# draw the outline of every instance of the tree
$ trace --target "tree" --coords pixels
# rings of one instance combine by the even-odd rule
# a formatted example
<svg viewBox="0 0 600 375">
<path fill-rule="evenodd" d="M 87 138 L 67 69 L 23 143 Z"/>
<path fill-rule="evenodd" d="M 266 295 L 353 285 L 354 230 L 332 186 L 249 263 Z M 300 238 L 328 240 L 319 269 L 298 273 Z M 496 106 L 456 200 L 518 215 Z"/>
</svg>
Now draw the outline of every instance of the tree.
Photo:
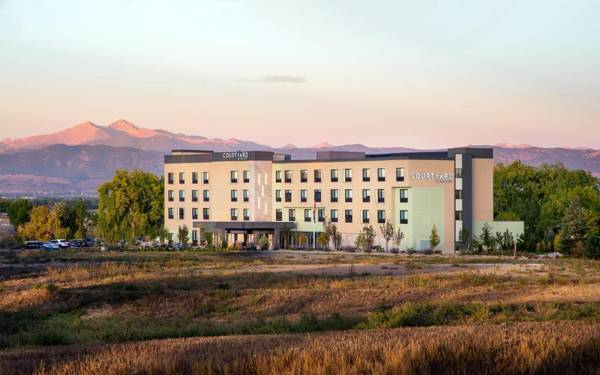
<svg viewBox="0 0 600 375">
<path fill-rule="evenodd" d="M 510 232 L 508 227 L 502 235 L 501 240 L 501 246 L 502 250 L 506 250 L 507 251 L 513 249 L 515 244 L 514 241 L 514 237 L 512 233 L 513 232 Z"/>
<path fill-rule="evenodd" d="M 178 228 L 178 239 L 180 244 L 187 245 L 187 244 L 189 240 L 189 230 L 186 224 L 182 226 L 180 225 Z"/>
<path fill-rule="evenodd" d="M 480 237 L 480 241 L 481 243 L 486 249 L 488 251 L 493 248 L 494 237 L 493 236 L 492 232 L 492 228 L 487 222 L 485 223 L 484 223 Z"/>
<path fill-rule="evenodd" d="M 368 225 L 363 228 L 361 232 L 358 236 L 355 242 L 356 247 L 361 250 L 365 252 L 371 252 L 373 247 L 376 236 L 375 231 L 372 225 Z"/>
<path fill-rule="evenodd" d="M 341 246 L 341 233 L 338 232 L 337 225 L 329 220 L 326 220 L 324 224 L 325 232 L 333 242 L 334 248 L 335 250 L 339 250 Z"/>
<path fill-rule="evenodd" d="M 299 233 L 298 236 L 297 240 L 299 245 L 303 247 L 308 245 L 308 236 L 304 233 Z"/>
<path fill-rule="evenodd" d="M 112 180 L 104 183 L 98 188 L 99 202 L 97 224 L 99 234 L 108 242 L 114 242 L 122 240 L 130 241 L 139 236 L 157 236 L 163 226 L 163 183 L 162 179 L 153 174 L 137 170 L 129 172 L 122 170 L 118 170 Z"/>
<path fill-rule="evenodd" d="M 591 228 L 586 234 L 585 238 L 584 247 L 584 255 L 591 258 L 596 259 L 600 259 L 600 219 L 594 218 L 592 223 Z"/>
<path fill-rule="evenodd" d="M 584 208 L 580 203 L 578 199 L 573 199 L 568 205 L 565 210 L 561 225 L 560 235 L 561 243 L 560 242 L 561 251 L 570 254 L 574 246 L 578 241 L 582 241 L 585 237 L 588 226 L 590 215 L 589 211 Z"/>
<path fill-rule="evenodd" d="M 32 202 L 26 199 L 17 199 L 12 201 L 8 207 L 7 212 L 11 224 L 16 228 L 23 224 L 27 223 L 30 219 L 30 214 L 33 207 Z"/>
<path fill-rule="evenodd" d="M 394 240 L 394 243 L 398 249 L 399 251 L 401 244 L 401 243 L 404 238 L 404 234 L 400 227 L 399 227 L 397 231 L 394 235 L 393 242 Z"/>
<path fill-rule="evenodd" d="M 384 239 L 385 239 L 385 251 L 388 252 L 389 244 L 389 242 L 393 239 L 395 232 L 393 224 L 389 221 L 386 220 L 386 222 L 380 226 L 380 230 Z"/>
<path fill-rule="evenodd" d="M 459 232 L 459 236 L 460 250 L 464 250 L 468 249 L 468 247 L 470 236 L 470 231 L 466 228 L 463 227 Z"/>
<path fill-rule="evenodd" d="M 59 211 L 56 207 L 51 210 L 46 206 L 36 206 L 31 210 L 30 220 L 26 223 L 18 227 L 18 233 L 19 237 L 25 240 L 32 240 L 47 241 L 56 238 L 63 238 L 67 237 L 68 229 L 61 226 Z"/>
<path fill-rule="evenodd" d="M 431 250 L 435 250 L 437 246 L 438 246 L 440 242 L 440 237 L 436 226 L 435 223 L 432 227 L 430 237 L 430 242 Z"/>
<path fill-rule="evenodd" d="M 327 249 L 329 244 L 329 237 L 325 232 L 321 232 L 317 238 L 317 240 L 319 247 L 323 249 Z"/>
<path fill-rule="evenodd" d="M 269 244 L 269 242 L 267 237 L 265 234 L 261 234 L 259 238 L 258 245 L 258 247 L 262 250 L 268 250 Z"/>
</svg>

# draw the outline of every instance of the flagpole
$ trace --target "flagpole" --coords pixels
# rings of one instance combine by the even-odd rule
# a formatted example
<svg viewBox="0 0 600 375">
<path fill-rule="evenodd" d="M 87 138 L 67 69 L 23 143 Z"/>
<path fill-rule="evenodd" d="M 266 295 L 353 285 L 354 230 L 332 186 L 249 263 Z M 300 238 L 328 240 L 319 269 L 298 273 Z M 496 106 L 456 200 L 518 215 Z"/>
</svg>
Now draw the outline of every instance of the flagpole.
<svg viewBox="0 0 600 375">
<path fill-rule="evenodd" d="M 313 244 L 313 249 L 317 250 L 316 249 L 316 244 L 315 231 L 316 213 L 316 202 L 315 200 L 313 207 Z"/>
</svg>

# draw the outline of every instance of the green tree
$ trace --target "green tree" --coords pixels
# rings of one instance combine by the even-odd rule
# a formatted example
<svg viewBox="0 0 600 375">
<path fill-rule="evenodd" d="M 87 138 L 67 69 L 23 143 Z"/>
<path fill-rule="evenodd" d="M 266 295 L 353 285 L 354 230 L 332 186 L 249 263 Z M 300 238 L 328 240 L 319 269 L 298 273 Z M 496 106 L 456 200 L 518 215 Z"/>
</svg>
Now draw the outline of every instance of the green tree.
<svg viewBox="0 0 600 375">
<path fill-rule="evenodd" d="M 371 252 L 373 247 L 376 236 L 375 231 L 372 225 L 367 225 L 369 226 L 364 226 L 361 232 L 356 239 L 355 244 L 357 248 L 365 252 Z"/>
<path fill-rule="evenodd" d="M 19 237 L 25 240 L 32 240 L 47 241 L 56 238 L 67 238 L 68 230 L 69 229 L 62 227 L 59 215 L 60 214 L 59 210 L 55 207 L 51 210 L 46 206 L 36 206 L 31 210 L 30 220 L 26 223 L 18 227 L 18 233 Z"/>
<path fill-rule="evenodd" d="M 435 250 L 436 248 L 440 243 L 440 237 L 436 226 L 435 223 L 432 227 L 429 239 L 430 240 L 430 244 L 431 250 Z"/>
<path fill-rule="evenodd" d="M 189 240 L 189 230 L 186 224 L 182 226 L 180 225 L 178 228 L 178 240 L 180 244 L 187 245 L 187 244 Z"/>
<path fill-rule="evenodd" d="M 469 248 L 470 233 L 469 229 L 463 227 L 459 232 L 459 236 L 460 250 L 465 250 Z"/>
<path fill-rule="evenodd" d="M 30 213 L 32 210 L 33 206 L 31 201 L 26 199 L 17 199 L 12 201 L 8 207 L 7 212 L 11 224 L 16 228 L 23 224 L 27 223 L 30 219 Z"/>
<path fill-rule="evenodd" d="M 588 222 L 590 218 L 589 211 L 584 208 L 580 203 L 578 199 L 573 199 L 566 208 L 562 220 L 560 233 L 561 247 L 561 251 L 568 254 L 572 253 L 573 247 L 578 243 L 576 242 L 581 241 L 585 238 L 588 228 Z"/>
<path fill-rule="evenodd" d="M 395 232 L 393 224 L 390 221 L 386 220 L 386 222 L 380 226 L 380 230 L 385 241 L 385 251 L 388 252 L 389 247 L 389 243 L 394 237 Z"/>
<path fill-rule="evenodd" d="M 268 250 L 269 246 L 269 241 L 266 235 L 265 234 L 261 234 L 258 241 L 258 247 L 262 250 Z M 305 235 L 306 239 L 307 242 L 308 240 L 308 239 Z"/>
<path fill-rule="evenodd" d="M 341 246 L 341 233 L 338 232 L 337 225 L 329 220 L 326 220 L 324 224 L 325 232 L 333 242 L 334 250 L 339 250 Z"/>
<path fill-rule="evenodd" d="M 487 222 L 483 224 L 482 231 L 481 230 L 480 240 L 481 244 L 485 247 L 487 251 L 493 250 L 493 247 L 494 237 L 492 233 L 492 228 Z"/>
<path fill-rule="evenodd" d="M 98 188 L 99 202 L 97 221 L 98 232 L 104 240 L 113 243 L 122 240 L 130 241 L 139 236 L 157 236 L 163 226 L 163 179 L 153 174 L 137 170 L 129 172 L 122 170 L 118 170 L 112 180 L 104 183 Z"/>
<path fill-rule="evenodd" d="M 586 233 L 585 238 L 584 246 L 585 248 L 584 252 L 585 256 L 595 259 L 600 259 L 600 219 L 594 218 L 592 221 L 591 229 Z"/>
</svg>

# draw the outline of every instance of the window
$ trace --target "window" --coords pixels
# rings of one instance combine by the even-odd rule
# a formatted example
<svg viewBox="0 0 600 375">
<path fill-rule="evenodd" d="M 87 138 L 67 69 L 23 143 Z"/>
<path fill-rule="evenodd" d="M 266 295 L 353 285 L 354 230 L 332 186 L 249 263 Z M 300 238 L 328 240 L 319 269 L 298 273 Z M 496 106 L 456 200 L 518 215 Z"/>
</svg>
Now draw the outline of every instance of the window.
<svg viewBox="0 0 600 375">
<path fill-rule="evenodd" d="M 236 171 L 231 171 L 230 174 L 230 179 L 231 183 L 237 183 L 238 181 L 238 172 Z"/>
<path fill-rule="evenodd" d="M 455 199 L 463 199 L 463 190 L 455 190 Z"/>
<path fill-rule="evenodd" d="M 458 210 L 456 211 L 455 212 L 455 220 L 463 220 L 462 211 Z"/>
<path fill-rule="evenodd" d="M 345 189 L 345 202 L 352 202 L 352 190 L 350 189 Z"/>
<path fill-rule="evenodd" d="M 205 220 L 209 220 L 210 216 L 210 212 L 209 208 L 203 208 L 203 219 Z"/>
<path fill-rule="evenodd" d="M 192 182 L 193 184 L 197 184 L 198 182 L 198 174 L 197 172 L 193 172 L 192 175 Z"/>
<path fill-rule="evenodd" d="M 276 221 L 282 221 L 282 210 L 280 209 L 276 209 Z"/>
<path fill-rule="evenodd" d="M 203 182 L 204 184 L 208 184 L 209 182 L 209 173 L 207 172 L 203 172 Z"/>
<path fill-rule="evenodd" d="M 173 184 L 174 182 L 174 173 L 170 172 L 168 174 L 168 184 Z"/>
<path fill-rule="evenodd" d="M 248 208 L 244 208 L 243 211 L 243 220 L 245 221 L 249 221 L 250 219 L 250 212 Z"/>
<path fill-rule="evenodd" d="M 185 173 L 181 172 L 179 174 L 179 184 L 184 184 L 185 182 L 184 174 Z"/>
<path fill-rule="evenodd" d="M 244 170 L 243 173 L 243 182 L 245 183 L 249 183 L 250 181 L 250 172 L 248 170 Z"/>
<path fill-rule="evenodd" d="M 408 211 L 406 210 L 400 210 L 400 224 L 407 224 L 408 222 Z"/>
<path fill-rule="evenodd" d="M 400 192 L 400 201 L 401 203 L 405 203 L 408 202 L 408 189 L 400 189 L 399 194 Z"/>
<path fill-rule="evenodd" d="M 377 169 L 377 173 L 378 181 L 380 182 L 384 182 L 385 180 L 385 168 L 379 168 Z"/>
<path fill-rule="evenodd" d="M 237 202 L 238 195 L 237 190 L 231 190 L 231 202 Z"/>
<path fill-rule="evenodd" d="M 314 182 L 319 183 L 322 181 L 322 174 L 321 169 L 315 169 L 314 172 Z"/>
<path fill-rule="evenodd" d="M 311 220 L 311 209 L 304 209 L 304 221 L 306 222 L 310 222 Z"/>
<path fill-rule="evenodd" d="M 336 169 L 331 169 L 331 182 L 338 182 L 338 170 Z"/>
<path fill-rule="evenodd" d="M 281 183 L 282 179 L 281 181 L 281 171 L 279 170 L 278 169 L 275 173 L 275 182 L 277 183 Z"/>
<path fill-rule="evenodd" d="M 385 201 L 385 196 L 384 189 L 377 189 L 377 202 L 380 203 L 384 203 Z"/>
<path fill-rule="evenodd" d="M 301 170 L 300 173 L 300 179 L 301 183 L 306 183 L 308 178 L 307 175 L 307 170 Z"/>
<path fill-rule="evenodd" d="M 243 201 L 245 202 L 249 202 L 249 191 L 246 189 L 244 189 L 243 192 Z"/>
<path fill-rule="evenodd" d="M 238 215 L 238 210 L 236 208 L 232 208 L 230 211 L 231 220 L 233 221 L 237 221 Z"/>
<path fill-rule="evenodd" d="M 286 184 L 287 183 L 291 183 L 292 181 L 292 171 L 290 170 L 286 170 L 284 175 Z"/>
<path fill-rule="evenodd" d="M 185 200 L 185 191 L 183 190 L 179 190 L 179 200 L 180 202 L 184 202 Z"/>
<path fill-rule="evenodd" d="M 330 211 L 331 215 L 331 222 L 338 222 L 338 211 L 337 209 L 333 209 Z"/>
<path fill-rule="evenodd" d="M 386 222 L 385 211 L 386 210 L 378 210 L 377 213 L 377 222 L 381 224 Z"/>
<path fill-rule="evenodd" d="M 295 211 L 295 209 L 289 209 L 288 212 L 288 221 L 293 222 L 296 220 Z"/>
<path fill-rule="evenodd" d="M 339 190 L 337 189 L 331 189 L 330 192 L 330 198 L 331 202 L 338 202 L 339 196 Z"/>
<path fill-rule="evenodd" d="M 192 200 L 193 202 L 197 202 L 198 200 L 198 190 L 192 190 Z"/>
<path fill-rule="evenodd" d="M 169 190 L 168 193 L 168 200 L 169 202 L 173 202 L 174 200 L 174 192 L 173 190 Z"/>
<path fill-rule="evenodd" d="M 192 230 L 192 242 L 195 244 L 197 244 L 198 240 L 198 230 L 194 230 L 196 229 Z"/>
<path fill-rule="evenodd" d="M 352 210 L 347 209 L 346 211 L 345 209 L 345 222 L 348 223 L 352 223 Z"/>
<path fill-rule="evenodd" d="M 277 202 L 281 202 L 281 190 L 275 190 L 275 201 Z"/>
<path fill-rule="evenodd" d="M 402 167 L 398 167 L 400 168 L 396 168 L 396 181 L 404 181 L 404 168 Z"/>
<path fill-rule="evenodd" d="M 210 198 L 209 194 L 209 190 L 203 190 L 203 201 L 205 202 L 209 202 Z"/>
<path fill-rule="evenodd" d="M 321 202 L 321 190 L 319 189 L 315 189 L 314 192 L 314 201 L 317 202 Z"/>
<path fill-rule="evenodd" d="M 369 223 L 369 210 L 362 210 L 362 223 Z"/>
<path fill-rule="evenodd" d="M 458 178 L 462 178 L 463 176 L 463 169 L 461 168 L 456 168 L 455 171 L 455 177 Z"/>
<path fill-rule="evenodd" d="M 184 220 L 185 216 L 185 212 L 184 208 L 179 208 L 179 218 L 180 220 Z"/>
<path fill-rule="evenodd" d="M 192 208 L 192 218 L 193 220 L 197 220 L 198 218 L 198 209 L 196 208 Z"/>
<path fill-rule="evenodd" d="M 323 208 L 319 208 L 317 211 L 318 222 L 324 222 L 325 220 L 325 209 Z"/>
<path fill-rule="evenodd" d="M 370 169 L 368 168 L 363 168 L 362 171 L 362 178 L 363 182 L 369 182 L 370 180 Z"/>
<path fill-rule="evenodd" d="M 362 201 L 366 203 L 370 202 L 370 189 L 363 189 L 362 192 Z"/>
<path fill-rule="evenodd" d="M 345 177 L 345 182 L 351 182 L 352 180 L 352 170 L 350 169 L 345 169 L 344 173 Z"/>
<path fill-rule="evenodd" d="M 174 219 L 174 209 L 172 208 L 168 208 L 168 219 Z"/>
<path fill-rule="evenodd" d="M 292 200 L 292 191 L 290 190 L 285 190 L 285 202 L 291 202 Z"/>
<path fill-rule="evenodd" d="M 307 202 L 307 190 L 302 189 L 301 191 L 300 189 L 300 201 L 303 202 Z"/>
</svg>

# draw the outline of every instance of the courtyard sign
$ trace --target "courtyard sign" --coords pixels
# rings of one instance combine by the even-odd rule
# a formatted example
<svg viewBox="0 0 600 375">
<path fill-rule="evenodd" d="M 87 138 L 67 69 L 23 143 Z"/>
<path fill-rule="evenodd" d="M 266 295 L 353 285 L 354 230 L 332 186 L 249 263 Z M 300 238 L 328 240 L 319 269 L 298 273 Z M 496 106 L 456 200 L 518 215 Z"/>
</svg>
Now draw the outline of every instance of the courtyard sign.
<svg viewBox="0 0 600 375">
<path fill-rule="evenodd" d="M 433 172 L 411 172 L 411 179 L 422 180 L 433 180 L 439 183 L 448 183 L 454 181 L 454 174 L 446 172 L 439 173 Z"/>
<path fill-rule="evenodd" d="M 222 154 L 222 158 L 228 160 L 248 160 L 249 153 L 246 151 L 237 151 L 233 152 L 223 152 Z"/>
</svg>

